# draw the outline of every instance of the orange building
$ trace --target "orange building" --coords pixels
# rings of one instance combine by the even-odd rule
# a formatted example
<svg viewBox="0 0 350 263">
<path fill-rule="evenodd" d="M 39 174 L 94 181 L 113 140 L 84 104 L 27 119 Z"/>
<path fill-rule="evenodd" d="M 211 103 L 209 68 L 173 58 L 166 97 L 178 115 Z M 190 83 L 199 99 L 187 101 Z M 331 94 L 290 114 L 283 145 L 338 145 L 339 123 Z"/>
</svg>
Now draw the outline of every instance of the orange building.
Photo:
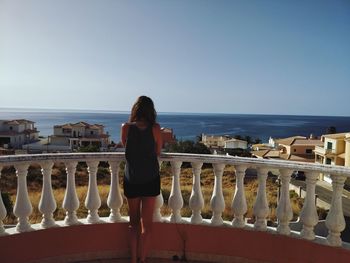
<svg viewBox="0 0 350 263">
<path fill-rule="evenodd" d="M 163 143 L 162 148 L 166 147 L 167 145 L 172 144 L 176 142 L 176 138 L 174 134 L 172 129 L 170 128 L 162 127 L 161 130 L 162 141 Z"/>
</svg>

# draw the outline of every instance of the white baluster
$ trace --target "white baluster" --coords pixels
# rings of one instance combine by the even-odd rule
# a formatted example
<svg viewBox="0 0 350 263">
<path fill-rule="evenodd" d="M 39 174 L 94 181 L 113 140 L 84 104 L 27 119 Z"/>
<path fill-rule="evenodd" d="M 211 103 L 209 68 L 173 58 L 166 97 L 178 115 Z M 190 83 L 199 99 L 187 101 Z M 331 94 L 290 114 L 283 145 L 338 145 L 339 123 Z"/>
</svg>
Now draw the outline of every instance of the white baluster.
<svg viewBox="0 0 350 263">
<path fill-rule="evenodd" d="M 292 171 L 291 171 L 287 169 L 280 169 L 280 181 L 281 179 L 280 197 L 278 203 L 277 211 L 278 224 L 277 231 L 281 234 L 285 235 L 289 235 L 290 234 L 290 230 L 289 223 L 293 216 L 293 214 L 290 202 L 289 185 L 291 177 Z"/>
<path fill-rule="evenodd" d="M 318 172 L 306 172 L 306 181 L 305 179 L 306 185 L 306 196 L 304 200 L 304 204 L 302 210 L 300 214 L 300 220 L 303 224 L 303 228 L 301 232 L 301 235 L 304 239 L 311 240 L 315 239 L 314 227 L 318 222 L 318 216 L 316 207 L 315 202 L 315 188 L 318 176 Z"/>
<path fill-rule="evenodd" d="M 225 203 L 222 188 L 222 177 L 225 165 L 225 164 L 220 163 L 218 164 L 213 164 L 214 176 L 215 174 L 214 188 L 210 203 L 213 214 L 211 220 L 211 224 L 217 226 L 217 225 L 221 225 L 223 224 L 222 213 L 224 211 L 225 207 Z"/>
<path fill-rule="evenodd" d="M 240 165 L 235 167 L 236 181 L 236 186 L 233 200 L 232 205 L 233 212 L 234 214 L 234 220 L 233 218 L 232 224 L 234 227 L 243 228 L 245 225 L 244 215 L 247 211 L 247 205 L 245 193 L 244 188 L 244 182 L 245 172 L 247 168 L 248 167 Z"/>
<path fill-rule="evenodd" d="M 153 216 L 153 221 L 156 222 L 162 222 L 161 207 L 163 206 L 164 202 L 163 195 L 162 197 L 162 192 L 160 189 L 160 194 L 156 197 L 155 204 L 155 208 Z"/>
<path fill-rule="evenodd" d="M 172 187 L 168 202 L 169 207 L 172 209 L 172 213 L 170 217 L 170 222 L 180 223 L 182 220 L 181 216 L 180 211 L 183 206 L 183 200 L 180 188 L 180 175 L 182 162 L 180 161 L 172 161 L 171 164 L 173 180 L 172 183 Z"/>
<path fill-rule="evenodd" d="M 97 183 L 97 173 L 99 161 L 95 160 L 91 160 L 93 161 L 88 161 L 86 162 L 88 167 L 89 177 L 88 191 L 87 194 L 85 201 L 85 205 L 88 210 L 87 222 L 92 224 L 95 223 L 99 223 L 101 222 L 100 218 L 98 214 L 98 210 L 101 205 L 101 201 L 98 190 Z"/>
<path fill-rule="evenodd" d="M 203 209 L 204 205 L 204 200 L 203 195 L 201 190 L 200 177 L 201 170 L 203 163 L 197 162 L 193 162 L 192 164 L 191 162 L 193 173 L 193 185 L 191 194 L 189 202 L 189 207 L 190 207 L 192 211 L 191 222 L 193 224 L 201 224 L 203 220 L 201 214 L 201 210 Z"/>
<path fill-rule="evenodd" d="M 162 194 L 162 192 L 160 189 L 160 194 L 156 197 L 154 213 L 153 214 L 153 221 L 156 222 L 161 222 L 162 220 L 161 209 L 162 205 L 163 207 L 164 201 Z M 159 167 L 161 168 L 162 161 L 159 161 Z"/>
<path fill-rule="evenodd" d="M 18 219 L 18 223 L 15 229 L 19 232 L 25 232 L 33 230 L 29 222 L 28 218 L 32 212 L 32 206 L 28 194 L 26 178 L 27 176 L 29 164 L 27 163 L 19 163 L 14 165 L 15 167 L 18 180 L 17 187 L 17 191 L 16 202 L 14 208 L 14 214 Z"/>
<path fill-rule="evenodd" d="M 267 168 L 259 167 L 258 169 L 257 167 L 258 181 L 258 190 L 256 200 L 253 209 L 254 214 L 256 221 L 255 219 L 254 227 L 256 230 L 265 231 L 267 228 L 267 224 L 266 219 L 269 213 L 269 209 L 267 200 L 266 191 L 266 182 L 268 175 L 268 173 L 269 169 Z"/>
<path fill-rule="evenodd" d="M 75 175 L 77 163 L 76 161 L 70 161 L 65 163 L 66 167 L 67 177 L 67 182 L 65 194 L 63 202 L 63 207 L 66 211 L 66 216 L 64 220 L 65 224 L 68 225 L 73 225 L 80 224 L 77 217 L 76 212 L 76 211 L 79 207 L 79 200 L 77 196 L 75 182 Z"/>
<path fill-rule="evenodd" d="M 7 213 L 5 206 L 2 199 L 1 192 L 1 188 L 0 191 L 0 236 L 8 235 L 8 234 L 5 230 L 4 226 L 3 221 L 6 217 Z M 0 177 L 1 179 L 1 174 L 2 168 L 0 165 Z"/>
<path fill-rule="evenodd" d="M 57 226 L 53 217 L 53 213 L 56 209 L 57 208 L 56 201 L 55 201 L 52 189 L 51 179 L 52 169 L 54 163 L 51 161 L 45 161 L 40 164 L 42 168 L 41 170 L 43 175 L 43 185 L 41 197 L 38 208 L 41 213 L 43 218 L 41 222 L 41 226 L 44 228 L 48 228 L 52 227 Z"/>
<path fill-rule="evenodd" d="M 112 222 L 118 222 L 123 221 L 120 213 L 120 209 L 123 203 L 123 199 L 121 193 L 120 194 L 119 181 L 119 169 L 120 161 L 115 160 L 111 160 L 109 161 L 111 177 L 110 190 L 107 201 L 107 204 L 110 209 L 109 221 Z"/>
<path fill-rule="evenodd" d="M 331 204 L 330 209 L 326 218 L 326 225 L 329 231 L 329 233 L 327 237 L 327 241 L 329 245 L 334 246 L 342 246 L 342 241 L 340 237 L 342 231 L 344 230 L 346 225 L 343 213 L 342 204 L 342 196 L 344 184 L 346 177 L 337 175 L 331 175 L 333 192 Z"/>
</svg>

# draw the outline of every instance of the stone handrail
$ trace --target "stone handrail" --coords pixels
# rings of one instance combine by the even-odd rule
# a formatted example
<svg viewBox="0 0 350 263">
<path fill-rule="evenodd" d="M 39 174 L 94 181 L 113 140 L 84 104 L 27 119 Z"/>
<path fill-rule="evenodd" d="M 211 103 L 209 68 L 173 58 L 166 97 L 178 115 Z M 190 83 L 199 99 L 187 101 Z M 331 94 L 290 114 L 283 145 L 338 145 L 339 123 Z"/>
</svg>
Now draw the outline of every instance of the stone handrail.
<svg viewBox="0 0 350 263">
<path fill-rule="evenodd" d="M 204 206 L 204 201 L 200 184 L 200 176 L 203 163 L 212 163 L 215 177 L 213 193 L 210 202 L 212 213 L 210 223 L 214 226 L 224 225 L 222 214 L 225 208 L 222 185 L 222 178 L 225 165 L 231 165 L 235 168 L 236 186 L 231 208 L 234 215 L 232 222 L 233 227 L 242 228 L 246 226 L 244 215 L 247 211 L 247 207 L 244 189 L 244 180 L 246 168 L 253 168 L 257 170 L 258 182 L 258 191 L 253 209 L 255 218 L 254 230 L 267 231 L 267 218 L 269 210 L 266 194 L 266 182 L 269 170 L 279 170 L 279 177 L 281 181 L 281 192 L 277 210 L 278 225 L 277 232 L 283 235 L 291 235 L 289 223 L 292 218 L 292 210 L 289 195 L 289 184 L 293 170 L 304 171 L 306 176 L 306 195 L 300 217 L 303 227 L 299 237 L 309 240 L 315 240 L 314 228 L 318 221 L 318 217 L 315 202 L 315 187 L 319 172 L 330 174 L 332 181 L 333 192 L 330 210 L 326 219 L 326 226 L 329 232 L 326 243 L 332 246 L 342 246 L 341 233 L 345 228 L 345 223 L 342 206 L 342 191 L 346 178 L 350 177 L 350 168 L 345 167 L 276 160 L 270 160 L 214 155 L 164 153 L 159 157 L 160 162 L 171 162 L 173 181 L 168 203 L 171 210 L 170 222 L 180 223 L 184 222 L 180 212 L 183 206 L 183 200 L 180 189 L 181 166 L 183 162 L 191 163 L 193 171 L 193 187 L 189 202 L 192 213 L 190 220 L 191 224 L 200 224 L 205 223 L 200 213 Z M 107 201 L 110 211 L 109 222 L 120 222 L 122 218 L 120 212 L 123 200 L 118 183 L 119 163 L 124 160 L 124 153 L 74 153 L 64 154 L 52 154 L 0 156 L 0 178 L 2 167 L 7 166 L 13 166 L 16 170 L 17 178 L 17 195 L 13 213 L 18 219 L 16 232 L 25 232 L 33 230 L 28 218 L 32 212 L 32 205 L 29 199 L 26 178 L 30 164 L 37 163 L 42 167 L 43 181 L 42 193 L 39 205 L 39 211 L 44 215 L 41 224 L 41 228 L 49 228 L 57 226 L 53 214 L 57 206 L 53 194 L 51 182 L 52 167 L 55 162 L 62 162 L 66 165 L 67 177 L 67 184 L 63 204 L 66 214 L 64 225 L 71 225 L 82 224 L 76 214 L 79 204 L 75 186 L 75 175 L 77 163 L 82 161 L 87 163 L 89 176 L 88 190 L 85 205 L 88 210 L 87 223 L 102 223 L 98 213 L 101 201 L 97 188 L 96 173 L 100 161 L 108 161 L 111 172 L 111 186 Z M 0 236 L 8 234 L 2 222 L 6 216 L 6 211 L 0 194 Z M 156 208 L 154 214 L 154 221 L 162 221 L 160 210 L 163 204 L 163 197 L 159 195 L 156 202 Z"/>
</svg>

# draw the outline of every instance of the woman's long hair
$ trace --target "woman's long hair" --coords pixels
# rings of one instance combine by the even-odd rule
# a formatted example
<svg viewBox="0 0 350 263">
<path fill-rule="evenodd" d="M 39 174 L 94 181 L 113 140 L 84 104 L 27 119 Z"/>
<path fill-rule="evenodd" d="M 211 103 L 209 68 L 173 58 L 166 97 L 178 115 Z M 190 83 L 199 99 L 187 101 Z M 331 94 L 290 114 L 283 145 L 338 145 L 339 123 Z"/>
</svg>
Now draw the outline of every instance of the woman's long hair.
<svg viewBox="0 0 350 263">
<path fill-rule="evenodd" d="M 156 121 L 157 114 L 152 99 L 146 96 L 140 96 L 135 103 L 132 108 L 131 113 L 129 120 L 130 122 L 141 121 L 139 120 L 145 121 L 150 124 L 153 125 Z"/>
</svg>

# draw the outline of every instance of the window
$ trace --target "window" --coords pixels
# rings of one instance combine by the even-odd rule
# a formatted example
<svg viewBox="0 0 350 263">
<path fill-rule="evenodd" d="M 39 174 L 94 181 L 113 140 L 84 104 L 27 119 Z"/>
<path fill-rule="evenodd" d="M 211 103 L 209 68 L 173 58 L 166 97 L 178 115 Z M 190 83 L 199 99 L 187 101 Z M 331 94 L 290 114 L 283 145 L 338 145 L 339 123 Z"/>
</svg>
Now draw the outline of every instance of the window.
<svg viewBox="0 0 350 263">
<path fill-rule="evenodd" d="M 331 164 L 331 159 L 329 158 L 326 159 L 326 164 Z"/>
<path fill-rule="evenodd" d="M 294 152 L 296 152 L 296 149 L 294 149 Z"/>
<path fill-rule="evenodd" d="M 90 134 L 93 135 L 94 134 L 93 131 L 90 131 Z"/>
<path fill-rule="evenodd" d="M 312 154 L 312 149 L 306 149 L 306 154 Z"/>
<path fill-rule="evenodd" d="M 327 142 L 327 149 L 332 149 L 332 142 Z"/>
<path fill-rule="evenodd" d="M 11 125 L 9 128 L 12 132 L 13 128 Z"/>
</svg>

